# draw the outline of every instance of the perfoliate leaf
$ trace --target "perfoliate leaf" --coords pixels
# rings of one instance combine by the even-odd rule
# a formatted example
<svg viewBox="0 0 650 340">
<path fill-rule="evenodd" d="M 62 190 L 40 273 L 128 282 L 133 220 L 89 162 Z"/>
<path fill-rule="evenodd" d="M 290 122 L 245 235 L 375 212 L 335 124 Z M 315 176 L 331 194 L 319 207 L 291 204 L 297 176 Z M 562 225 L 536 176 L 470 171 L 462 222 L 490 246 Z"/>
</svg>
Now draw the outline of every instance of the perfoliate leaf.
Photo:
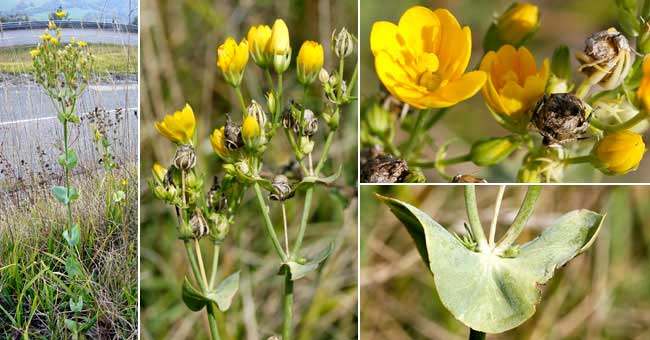
<svg viewBox="0 0 650 340">
<path fill-rule="evenodd" d="M 238 290 L 239 284 L 239 272 L 236 272 L 223 280 L 215 290 L 207 295 L 207 298 L 216 303 L 218 307 L 221 311 L 225 311 L 229 309 L 233 298 Z"/>
<path fill-rule="evenodd" d="M 317 269 L 320 263 L 324 261 L 332 252 L 334 247 L 334 243 L 330 243 L 325 249 L 316 255 L 310 260 L 304 263 L 300 263 L 295 261 L 288 261 L 282 264 L 278 274 L 282 275 L 286 273 L 286 270 L 289 270 L 291 275 L 291 280 L 297 280 L 304 277 L 311 272 Z"/>
<path fill-rule="evenodd" d="M 79 197 L 78 192 L 75 188 L 70 188 L 69 193 L 68 195 L 68 190 L 66 187 L 58 186 L 53 186 L 51 190 L 56 199 L 60 202 L 67 205 L 70 201 L 77 199 Z"/>
<path fill-rule="evenodd" d="M 196 289 L 193 286 L 185 276 L 182 288 L 182 298 L 184 302 L 189 309 L 193 311 L 199 311 L 206 306 L 208 300 Z"/>
<path fill-rule="evenodd" d="M 74 150 L 70 149 L 69 149 L 66 154 L 65 152 L 58 157 L 57 161 L 60 165 L 69 169 L 75 168 L 78 162 L 78 158 Z"/>
<path fill-rule="evenodd" d="M 586 210 L 577 210 L 566 214 L 556 221 L 537 238 L 520 246 L 517 251 L 502 257 L 490 252 L 477 252 L 467 249 L 461 242 L 424 212 L 404 202 L 377 195 L 404 225 L 415 241 L 418 250 L 434 276 L 436 287 L 442 302 L 456 318 L 472 329 L 488 333 L 500 333 L 518 326 L 532 316 L 541 297 L 538 285 L 546 283 L 552 276 L 555 270 L 585 250 L 594 242 L 605 216 Z"/>
<path fill-rule="evenodd" d="M 70 230 L 66 230 L 63 232 L 63 236 L 66 241 L 70 247 L 74 247 L 79 243 L 80 237 L 80 232 L 79 227 L 76 223 Z"/>
<path fill-rule="evenodd" d="M 83 308 L 83 299 L 81 295 L 79 297 L 78 295 L 78 300 L 75 302 L 73 298 L 70 298 L 69 303 L 70 310 L 73 312 L 80 312 Z"/>
<path fill-rule="evenodd" d="M 68 276 L 73 277 L 78 276 L 82 276 L 83 272 L 79 263 L 76 259 L 70 256 L 69 255 L 66 259 L 65 266 Z"/>
</svg>

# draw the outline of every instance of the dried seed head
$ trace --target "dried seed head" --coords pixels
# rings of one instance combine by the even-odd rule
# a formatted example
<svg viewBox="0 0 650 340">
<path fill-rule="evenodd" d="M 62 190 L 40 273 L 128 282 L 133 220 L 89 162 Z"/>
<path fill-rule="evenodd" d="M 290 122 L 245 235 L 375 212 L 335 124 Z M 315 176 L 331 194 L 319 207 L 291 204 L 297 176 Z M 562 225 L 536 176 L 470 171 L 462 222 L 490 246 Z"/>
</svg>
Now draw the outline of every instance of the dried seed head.
<svg viewBox="0 0 650 340">
<path fill-rule="evenodd" d="M 275 176 L 272 182 L 272 187 L 273 185 L 274 192 L 270 194 L 270 200 L 283 201 L 290 198 L 294 195 L 289 180 L 286 176 L 280 174 Z"/>
<path fill-rule="evenodd" d="M 194 150 L 192 146 L 188 144 L 182 144 L 177 148 L 176 153 L 174 157 L 173 163 L 176 168 L 183 170 L 187 170 L 191 169 L 195 166 L 196 162 L 196 155 Z"/>
<path fill-rule="evenodd" d="M 332 46 L 334 47 L 334 51 L 337 57 L 342 58 L 349 56 L 353 52 L 354 48 L 354 37 L 348 32 L 346 28 L 342 28 L 337 34 L 335 29 L 332 34 Z"/>
<path fill-rule="evenodd" d="M 282 124 L 283 128 L 288 129 L 292 129 L 293 131 L 295 124 L 295 120 L 292 113 L 290 108 L 286 108 L 283 112 L 282 117 Z"/>
<path fill-rule="evenodd" d="M 591 109 L 580 98 L 573 94 L 567 93 L 559 93 L 544 96 L 539 100 L 534 109 L 531 120 L 539 132 L 544 138 L 543 142 L 545 145 L 560 144 L 577 139 L 581 135 L 586 132 L 588 125 L 588 117 Z"/>
<path fill-rule="evenodd" d="M 205 218 L 200 209 L 196 209 L 190 220 L 190 225 L 192 229 L 193 234 L 196 239 L 200 239 L 209 233 L 209 227 Z"/>
<path fill-rule="evenodd" d="M 610 28 L 607 30 L 595 33 L 585 41 L 585 50 L 576 52 L 576 57 L 581 64 L 578 70 L 587 76 L 589 81 L 592 85 L 598 84 L 605 89 L 612 89 L 620 85 L 628 73 L 634 61 L 634 54 L 629 45 L 627 38 L 614 28 Z"/>
<path fill-rule="evenodd" d="M 406 161 L 401 159 L 397 159 L 390 155 L 383 153 L 382 149 L 375 148 L 363 150 L 361 157 L 361 182 L 368 183 L 399 183 L 404 182 L 409 172 Z"/>
<path fill-rule="evenodd" d="M 267 117 L 261 105 L 254 100 L 253 99 L 251 105 L 248 106 L 247 111 L 248 115 L 253 117 L 258 123 L 261 129 L 263 130 L 266 125 L 267 121 Z"/>
<path fill-rule="evenodd" d="M 318 121 L 313 112 L 312 110 L 306 109 L 303 113 L 302 131 L 302 135 L 307 136 L 313 136 L 318 130 Z"/>
<path fill-rule="evenodd" d="M 243 139 L 241 133 L 241 126 L 236 124 L 231 120 L 229 115 L 227 115 L 227 119 L 226 123 L 224 127 L 224 143 L 227 149 L 232 151 L 238 149 L 244 145 Z"/>
<path fill-rule="evenodd" d="M 218 181 L 218 177 L 214 176 L 212 185 L 210 189 L 207 194 L 207 205 L 215 211 L 220 211 L 225 208 L 227 204 L 226 197 L 222 195 L 221 191 L 221 187 Z"/>
</svg>

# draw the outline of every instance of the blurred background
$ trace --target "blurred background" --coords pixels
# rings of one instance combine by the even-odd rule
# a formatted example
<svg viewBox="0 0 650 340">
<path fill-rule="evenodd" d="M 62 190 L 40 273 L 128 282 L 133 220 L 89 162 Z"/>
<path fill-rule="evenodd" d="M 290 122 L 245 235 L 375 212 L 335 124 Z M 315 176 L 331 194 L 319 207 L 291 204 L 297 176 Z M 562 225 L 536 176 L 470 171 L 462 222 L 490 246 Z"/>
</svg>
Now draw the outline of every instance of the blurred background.
<svg viewBox="0 0 650 340">
<path fill-rule="evenodd" d="M 172 208 L 154 200 L 146 180 L 150 178 L 153 161 L 169 166 L 174 154 L 174 146 L 156 133 L 154 122 L 190 103 L 196 115 L 198 140 L 197 153 L 199 168 L 207 176 L 220 175 L 220 166 L 208 140 L 209 132 L 225 123 L 227 113 L 232 112 L 234 121 L 241 121 L 236 93 L 226 84 L 216 66 L 217 48 L 229 36 L 239 41 L 246 36 L 251 25 L 265 24 L 271 26 L 276 18 L 283 18 L 289 29 L 294 62 L 303 40 L 317 40 L 324 46 L 326 67 L 330 72 L 337 62 L 329 47 L 332 30 L 344 27 L 357 35 L 357 2 L 352 0 L 288 1 L 160 0 L 141 0 L 141 26 L 141 142 L 141 333 L 142 339 L 185 339 L 206 338 L 207 320 L 204 313 L 193 313 L 180 301 L 181 283 L 189 268 L 180 242 L 176 237 L 175 215 Z M 357 212 L 356 195 L 357 169 L 357 110 L 354 102 L 343 109 L 339 131 L 336 135 L 324 173 L 329 174 L 336 170 L 330 164 L 343 164 L 343 174 L 331 188 L 318 187 L 315 192 L 310 223 L 306 233 L 304 252 L 311 255 L 324 248 L 328 242 L 336 241 L 335 251 L 319 271 L 295 283 L 296 339 L 353 339 L 357 331 Z M 240 288 L 229 311 L 220 315 L 222 339 L 266 339 L 280 329 L 282 320 L 282 278 L 276 275 L 279 261 L 264 233 L 257 206 L 248 194 L 222 250 L 220 269 L 221 275 L 242 269 Z M 266 83 L 260 69 L 249 59 L 242 87 L 244 96 L 265 104 Z M 273 147 L 265 153 L 265 170 L 275 171 L 287 164 L 292 156 L 283 136 L 274 140 Z M 296 198 L 286 201 L 291 235 L 295 235 L 302 209 L 303 193 L 298 193 Z M 295 67 L 285 74 L 285 100 L 302 95 L 302 90 L 295 78 Z M 327 130 L 322 120 L 315 148 L 317 158 Z M 270 203 L 275 226 L 281 226 L 278 205 Z M 356 58 L 355 54 L 347 59 L 346 79 L 351 76 Z M 314 85 L 310 91 L 313 101 L 322 96 Z M 211 181 L 206 179 L 206 190 Z"/>
<path fill-rule="evenodd" d="M 552 279 L 542 287 L 542 298 L 535 314 L 519 327 L 502 334 L 488 336 L 489 339 L 649 339 L 650 332 L 650 186 L 544 186 L 533 215 L 519 239 L 522 243 L 534 238 L 561 215 L 575 209 L 587 209 L 608 215 L 593 246 L 557 271 Z M 363 186 L 360 193 L 361 205 L 361 246 L 360 250 L 361 330 L 363 339 L 466 339 L 469 329 L 444 308 L 438 297 L 431 272 L 424 264 L 405 228 L 386 207 L 375 198 L 374 193 L 396 198 L 416 206 L 431 216 L 444 227 L 459 233 L 464 232 L 463 223 L 467 221 L 462 186 Z M 501 207 L 497 235 L 497 240 L 513 220 L 526 192 L 526 186 L 508 186 Z M 498 186 L 490 185 L 476 187 L 479 212 L 484 226 L 492 219 Z"/>
<path fill-rule="evenodd" d="M 471 26 L 473 53 L 468 69 L 472 68 L 481 61 L 483 38 L 492 20 L 508 8 L 514 2 L 510 0 L 476 1 L 462 0 L 433 0 L 423 1 L 407 0 L 395 2 L 387 1 L 361 0 L 360 44 L 361 58 L 360 74 L 362 87 L 361 98 L 362 103 L 370 97 L 379 93 L 380 85 L 374 69 L 374 59 L 370 50 L 369 39 L 373 22 L 384 20 L 397 23 L 403 12 L 415 5 L 422 5 L 432 9 L 447 8 L 452 12 L 462 26 Z M 532 0 L 527 2 L 537 5 L 540 11 L 541 28 L 526 45 L 535 57 L 539 68 L 544 58 L 551 58 L 553 49 L 562 44 L 566 44 L 571 50 L 574 80 L 581 81 L 584 77 L 575 73 L 578 64 L 573 55 L 575 51 L 584 49 L 584 42 L 592 33 L 612 27 L 618 27 L 615 0 L 602 0 L 598 1 L 586 0 L 552 0 L 538 1 Z M 459 137 L 459 141 L 450 145 L 449 157 L 459 156 L 467 152 L 471 143 L 483 137 L 507 136 L 509 132 L 497 124 L 490 114 L 479 92 L 474 97 L 455 106 L 429 133 L 433 140 L 433 147 L 424 153 L 427 159 L 434 159 L 435 153 L 439 146 L 453 137 Z M 570 166 L 565 173 L 564 182 L 649 182 L 650 157 L 646 156 L 638 170 L 623 176 L 606 176 L 587 165 Z M 480 168 L 470 163 L 465 163 L 447 168 L 448 174 L 454 175 L 460 173 L 486 178 L 493 182 L 512 182 L 524 156 L 524 152 L 518 152 L 500 165 L 488 168 Z M 425 173 L 429 182 L 446 182 L 432 169 L 426 169 Z M 405 134 L 399 134 L 399 128 L 395 141 L 400 142 L 405 141 Z M 650 135 L 647 131 L 643 137 L 646 143 L 650 142 Z"/>
</svg>

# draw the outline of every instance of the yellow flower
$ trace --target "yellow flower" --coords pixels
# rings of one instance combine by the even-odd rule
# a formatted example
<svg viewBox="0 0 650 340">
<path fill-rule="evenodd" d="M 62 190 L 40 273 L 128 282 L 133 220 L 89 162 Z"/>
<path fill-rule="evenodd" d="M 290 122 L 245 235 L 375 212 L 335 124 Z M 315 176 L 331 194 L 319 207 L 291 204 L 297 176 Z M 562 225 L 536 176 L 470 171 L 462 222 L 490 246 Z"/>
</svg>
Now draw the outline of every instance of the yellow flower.
<svg viewBox="0 0 650 340">
<path fill-rule="evenodd" d="M 270 44 L 272 32 L 271 28 L 266 25 L 252 26 L 248 33 L 247 38 L 251 55 L 255 63 L 261 67 L 265 68 L 269 66 L 272 58 L 270 48 Z"/>
<path fill-rule="evenodd" d="M 87 46 L 87 43 L 84 41 L 78 41 L 77 44 L 79 47 L 83 47 Z"/>
<path fill-rule="evenodd" d="M 58 38 L 54 37 L 51 37 L 50 39 L 50 43 L 54 44 L 55 46 L 58 42 Z"/>
<path fill-rule="evenodd" d="M 312 41 L 305 41 L 300 48 L 296 61 L 297 61 L 297 73 L 299 82 L 304 85 L 312 83 L 314 81 L 323 65 L 324 57 L 323 47 L 319 43 Z"/>
<path fill-rule="evenodd" d="M 32 57 L 39 55 L 40 53 L 40 49 L 38 48 L 35 49 L 30 51 L 31 56 L 34 56 Z"/>
<path fill-rule="evenodd" d="M 270 44 L 270 52 L 276 55 L 284 55 L 290 53 L 291 49 L 290 45 L 290 41 L 288 29 L 285 23 L 282 19 L 277 19 L 274 23 L 272 28 L 272 32 Z"/>
<path fill-rule="evenodd" d="M 187 103 L 181 111 L 177 111 L 172 115 L 166 115 L 161 123 L 156 122 L 155 127 L 159 133 L 171 141 L 178 144 L 192 144 L 196 122 L 193 111 L 190 105 Z"/>
<path fill-rule="evenodd" d="M 625 130 L 608 134 L 594 146 L 595 159 L 593 161 L 594 165 L 607 174 L 614 174 L 618 175 L 626 173 L 637 168 L 645 152 L 645 145 L 641 135 L 629 131 Z"/>
<path fill-rule="evenodd" d="M 641 80 L 640 85 L 637 91 L 637 97 L 643 104 L 646 111 L 650 112 L 650 55 L 646 55 L 643 61 L 642 67 L 643 71 L 643 76 Z"/>
<path fill-rule="evenodd" d="M 479 91 L 485 82 L 486 76 L 483 71 L 464 72 L 469 62 L 471 51 L 471 33 L 469 27 L 461 28 L 455 17 L 447 9 L 439 9 L 432 11 L 424 7 L 416 6 L 407 10 L 401 17 L 398 25 L 383 21 L 374 23 L 371 32 L 371 49 L 375 57 L 375 68 L 379 78 L 391 94 L 400 100 L 420 109 L 448 107 L 473 96 Z"/>
<path fill-rule="evenodd" d="M 218 56 L 217 65 L 224 75 L 224 77 L 228 83 L 234 87 L 238 87 L 240 85 L 243 75 L 244 70 L 248 61 L 249 53 L 247 40 L 243 39 L 238 45 L 233 38 L 227 38 L 225 42 L 218 47 Z"/>
<path fill-rule="evenodd" d="M 47 41 L 51 39 L 52 37 L 47 33 L 40 35 L 39 38 L 44 41 Z"/>
<path fill-rule="evenodd" d="M 500 16 L 497 23 L 498 32 L 501 43 L 508 44 L 518 45 L 530 34 L 537 30 L 539 19 L 539 10 L 537 6 L 529 3 L 520 3 L 512 7 Z"/>
<path fill-rule="evenodd" d="M 55 15 L 59 18 L 62 18 L 66 16 L 67 14 L 67 12 L 63 11 L 57 11 L 56 13 L 55 11 Z"/>
<path fill-rule="evenodd" d="M 153 165 L 152 169 L 152 173 L 157 183 L 163 183 L 165 177 L 167 173 L 167 168 L 156 162 Z M 124 187 L 126 184 L 126 182 L 124 182 Z"/>
<path fill-rule="evenodd" d="M 482 90 L 482 94 L 487 104 L 495 113 L 510 116 L 516 116 L 528 113 L 544 93 L 546 84 L 549 74 L 549 62 L 547 58 L 543 61 L 541 69 L 538 69 L 534 58 L 530 52 L 523 46 L 517 50 L 511 45 L 504 45 L 497 52 L 491 51 L 487 53 L 481 62 L 480 69 L 487 73 L 488 78 Z"/>
<path fill-rule="evenodd" d="M 219 129 L 215 129 L 210 136 L 210 142 L 215 152 L 221 159 L 225 161 L 229 161 L 229 154 L 230 152 L 225 145 L 224 127 L 223 126 Z"/>
<path fill-rule="evenodd" d="M 251 115 L 250 115 L 245 118 L 245 119 L 242 125 L 242 137 L 244 140 L 249 139 L 253 139 L 259 137 L 260 133 L 260 128 L 259 124 L 255 118 Z"/>
</svg>

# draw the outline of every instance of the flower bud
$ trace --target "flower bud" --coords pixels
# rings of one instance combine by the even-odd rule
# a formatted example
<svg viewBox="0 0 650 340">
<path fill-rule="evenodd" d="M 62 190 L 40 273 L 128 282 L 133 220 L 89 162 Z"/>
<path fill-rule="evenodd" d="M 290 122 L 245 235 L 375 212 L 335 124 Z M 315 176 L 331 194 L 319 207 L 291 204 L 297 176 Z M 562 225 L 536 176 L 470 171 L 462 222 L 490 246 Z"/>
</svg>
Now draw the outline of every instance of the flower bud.
<svg viewBox="0 0 650 340">
<path fill-rule="evenodd" d="M 241 127 L 233 122 L 228 115 L 227 120 L 224 129 L 224 143 L 227 149 L 232 151 L 237 149 L 243 146 L 244 144 L 242 137 L 241 131 Z"/>
<path fill-rule="evenodd" d="M 244 120 L 242 127 L 241 133 L 244 142 L 247 147 L 251 148 L 255 148 L 258 144 L 260 136 L 260 127 L 258 121 L 254 117 L 249 115 Z"/>
<path fill-rule="evenodd" d="M 305 41 L 300 49 L 296 60 L 297 64 L 297 71 L 298 81 L 303 85 L 308 85 L 312 83 L 319 74 L 324 62 L 323 49 L 322 45 L 313 41 Z"/>
<path fill-rule="evenodd" d="M 291 51 L 289 34 L 288 29 L 285 23 L 282 19 L 276 19 L 272 28 L 272 32 L 269 49 L 273 56 L 273 65 L 276 73 L 281 74 L 288 68 L 291 58 Z"/>
<path fill-rule="evenodd" d="M 263 68 L 267 68 L 269 67 L 273 56 L 270 50 L 270 44 L 272 33 L 272 31 L 270 27 L 266 25 L 260 25 L 258 26 L 252 26 L 249 31 L 247 37 L 248 45 L 252 58 L 257 65 Z"/>
<path fill-rule="evenodd" d="M 521 183 L 541 183 L 542 181 L 542 177 L 538 168 L 526 167 L 522 167 L 519 171 L 517 177 L 517 181 Z"/>
<path fill-rule="evenodd" d="M 393 118 L 391 114 L 380 105 L 378 103 L 374 103 L 366 110 L 366 122 L 369 129 L 371 133 L 382 138 L 387 136 L 392 130 L 393 124 Z"/>
<path fill-rule="evenodd" d="M 211 231 L 206 220 L 201 211 L 202 210 L 196 209 L 190 220 L 190 224 L 194 238 L 199 239 L 206 235 Z"/>
<path fill-rule="evenodd" d="M 310 109 L 305 109 L 303 113 L 302 129 L 301 133 L 303 136 L 307 136 L 312 137 L 318 130 L 318 119 L 314 115 L 313 111 L 309 110 Z"/>
<path fill-rule="evenodd" d="M 634 54 L 629 45 L 627 38 L 620 33 L 614 28 L 609 28 L 608 30 L 595 33 L 585 41 L 585 47 L 584 52 L 580 51 L 576 52 L 576 57 L 582 65 L 577 69 L 587 77 L 587 82 L 592 85 L 599 84 L 604 90 L 609 90 L 619 86 L 627 75 L 631 68 L 634 60 Z"/>
<path fill-rule="evenodd" d="M 517 150 L 521 143 L 519 136 L 512 136 L 500 137 L 481 140 L 474 143 L 472 146 L 470 153 L 470 158 L 473 163 L 479 166 L 491 166 L 499 163 L 509 156 L 513 151 Z"/>
<path fill-rule="evenodd" d="M 272 200 L 283 201 L 292 197 L 295 193 L 292 189 L 289 179 L 285 176 L 280 174 L 281 175 L 277 175 L 273 178 L 272 185 L 274 192 L 271 193 L 269 197 Z"/>
<path fill-rule="evenodd" d="M 644 57 L 642 65 L 642 73 L 643 73 L 637 93 L 636 92 L 637 99 L 646 111 L 646 112 L 650 112 L 650 54 Z"/>
<path fill-rule="evenodd" d="M 637 168 L 646 150 L 644 142 L 641 135 L 625 130 L 608 134 L 595 145 L 592 151 L 592 164 L 606 174 L 617 175 L 622 175 Z"/>
<path fill-rule="evenodd" d="M 529 3 L 520 3 L 512 6 L 500 16 L 497 22 L 497 28 L 499 39 L 502 44 L 520 45 L 539 28 L 539 10 L 537 6 Z"/>
<path fill-rule="evenodd" d="M 163 166 L 156 162 L 153 165 L 152 169 L 152 173 L 156 182 L 156 183 L 161 184 L 164 182 L 168 170 Z"/>
<path fill-rule="evenodd" d="M 590 107 L 574 94 L 566 93 L 554 93 L 556 94 L 545 95 L 539 100 L 533 111 L 531 121 L 535 126 L 540 134 L 544 137 L 543 142 L 545 145 L 560 144 L 577 139 L 582 134 L 588 129 L 588 118 L 591 111 Z"/>
<path fill-rule="evenodd" d="M 246 65 L 248 61 L 249 53 L 247 40 L 243 39 L 238 46 L 235 40 L 231 38 L 227 38 L 225 42 L 218 47 L 218 56 L 217 65 L 222 72 L 227 83 L 236 88 L 240 85 Z"/>
<path fill-rule="evenodd" d="M 235 168 L 236 170 L 239 174 L 248 175 L 250 174 L 250 169 L 249 165 L 245 160 L 244 162 L 243 160 L 236 163 L 235 164 Z"/>
<path fill-rule="evenodd" d="M 337 34 L 335 29 L 332 34 L 332 44 L 335 55 L 339 58 L 344 58 L 352 54 L 354 50 L 355 45 L 354 41 L 354 37 L 349 33 L 345 27 Z"/>
<path fill-rule="evenodd" d="M 329 80 L 330 77 L 328 72 L 326 69 L 322 68 L 319 73 L 318 77 L 320 82 L 324 84 L 326 84 L 330 81 Z"/>
<path fill-rule="evenodd" d="M 192 146 L 188 144 L 181 144 L 177 149 L 174 158 L 173 163 L 175 167 L 181 170 L 187 170 L 191 169 L 195 166 L 196 162 L 196 155 L 194 150 Z"/>
<path fill-rule="evenodd" d="M 215 129 L 210 136 L 210 142 L 214 151 L 222 160 L 226 162 L 230 162 L 230 150 L 225 146 L 224 127 L 219 128 L 221 129 Z"/>
<path fill-rule="evenodd" d="M 214 242 L 219 243 L 223 241 L 227 235 L 229 231 L 229 226 L 230 224 L 226 215 L 219 213 L 211 213 L 208 218 L 210 229 L 210 237 Z"/>
<path fill-rule="evenodd" d="M 650 53 L 650 23 L 646 21 L 641 29 L 641 33 L 637 38 L 637 43 L 636 47 L 639 53 L 642 54 L 646 54 Z"/>
<path fill-rule="evenodd" d="M 276 104 L 276 100 L 274 95 L 273 92 L 268 92 L 267 97 L 266 95 L 267 101 L 267 106 L 269 110 L 269 112 L 273 117 L 276 113 L 277 108 Z"/>
<path fill-rule="evenodd" d="M 308 136 L 304 136 L 299 138 L 299 145 L 300 151 L 304 154 L 308 154 L 312 152 L 313 150 L 314 145 L 314 141 L 311 141 Z"/>
</svg>

